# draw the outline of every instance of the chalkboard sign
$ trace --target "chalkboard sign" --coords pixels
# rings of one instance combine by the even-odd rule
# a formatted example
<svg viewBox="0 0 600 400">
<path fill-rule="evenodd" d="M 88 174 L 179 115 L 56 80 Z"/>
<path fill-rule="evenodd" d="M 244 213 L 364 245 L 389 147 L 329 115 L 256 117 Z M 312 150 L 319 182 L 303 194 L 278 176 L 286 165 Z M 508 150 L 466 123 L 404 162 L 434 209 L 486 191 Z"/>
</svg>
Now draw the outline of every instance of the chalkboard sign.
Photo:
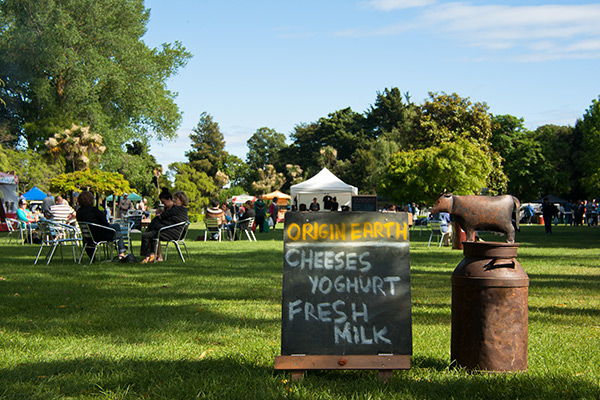
<svg viewBox="0 0 600 400">
<path fill-rule="evenodd" d="M 412 355 L 409 241 L 406 214 L 360 212 L 346 213 L 312 213 L 288 212 L 285 220 L 284 239 L 283 293 L 282 316 L 282 355 L 372 355 L 384 354 Z"/>
<path fill-rule="evenodd" d="M 370 211 L 374 212 L 377 211 L 377 196 L 373 195 L 365 195 L 361 196 L 352 196 L 351 205 L 351 211 Z"/>
</svg>

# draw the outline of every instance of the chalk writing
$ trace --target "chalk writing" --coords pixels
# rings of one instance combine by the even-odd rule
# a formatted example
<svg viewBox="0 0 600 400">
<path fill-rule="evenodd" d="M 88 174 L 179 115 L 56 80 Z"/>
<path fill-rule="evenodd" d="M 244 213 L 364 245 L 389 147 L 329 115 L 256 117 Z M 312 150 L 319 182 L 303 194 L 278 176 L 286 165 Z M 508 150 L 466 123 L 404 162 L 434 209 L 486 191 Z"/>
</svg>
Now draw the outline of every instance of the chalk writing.
<svg viewBox="0 0 600 400">
<path fill-rule="evenodd" d="M 407 240 L 408 236 L 408 224 L 390 221 L 390 222 L 367 222 L 345 223 L 330 223 L 306 222 L 301 224 L 295 223 L 291 223 L 285 229 L 286 237 L 293 242 L 300 241 L 308 242 L 325 240 L 336 241 L 347 241 L 345 240 L 357 241 L 365 239 L 400 239 Z"/>
<path fill-rule="evenodd" d="M 284 231 L 284 286 L 282 306 L 282 354 L 410 354 L 412 348 L 410 306 L 410 272 L 407 216 L 368 212 L 348 213 L 302 213 L 288 212 L 286 216 Z"/>
</svg>

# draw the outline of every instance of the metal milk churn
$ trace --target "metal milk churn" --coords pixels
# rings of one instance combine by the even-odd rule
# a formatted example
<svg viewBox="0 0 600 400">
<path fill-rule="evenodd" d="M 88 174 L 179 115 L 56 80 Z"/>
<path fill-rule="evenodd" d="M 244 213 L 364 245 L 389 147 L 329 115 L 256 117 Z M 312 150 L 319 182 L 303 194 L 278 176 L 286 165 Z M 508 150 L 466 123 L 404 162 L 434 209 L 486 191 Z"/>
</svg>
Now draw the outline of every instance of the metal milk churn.
<svg viewBox="0 0 600 400">
<path fill-rule="evenodd" d="M 525 271 L 516 259 L 519 243 L 479 242 L 463 242 L 464 250 L 464 258 L 452 274 L 452 300 L 451 361 L 457 366 L 471 370 L 494 371 L 523 371 L 527 369 L 528 315 L 528 293 L 529 279 Z"/>
</svg>

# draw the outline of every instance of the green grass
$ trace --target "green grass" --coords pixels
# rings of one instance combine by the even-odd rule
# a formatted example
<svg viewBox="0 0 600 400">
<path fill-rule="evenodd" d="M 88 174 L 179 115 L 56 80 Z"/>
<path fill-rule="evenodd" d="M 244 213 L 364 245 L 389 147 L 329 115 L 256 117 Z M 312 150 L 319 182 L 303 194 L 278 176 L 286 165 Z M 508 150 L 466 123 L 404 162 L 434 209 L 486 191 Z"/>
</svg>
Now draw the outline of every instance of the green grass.
<svg viewBox="0 0 600 400">
<path fill-rule="evenodd" d="M 526 373 L 476 374 L 450 368 L 450 343 L 451 273 L 463 257 L 460 251 L 427 246 L 428 233 L 411 232 L 413 343 L 412 369 L 396 372 L 388 385 L 379 381 L 374 371 L 310 371 L 301 383 L 291 383 L 289 373 L 272 369 L 274 357 L 280 354 L 280 332 L 282 249 L 281 230 L 258 236 L 259 242 L 188 242 L 191 258 L 184 265 L 173 252 L 167 262 L 147 265 L 137 264 L 99 263 L 83 267 L 57 255 L 49 266 L 32 264 L 38 246 L 0 244 L 0 399 L 267 399 L 276 398 L 311 399 L 436 399 L 441 398 L 464 399 L 600 399 L 600 228 L 580 227 L 555 227 L 553 236 L 546 236 L 542 226 L 524 226 L 519 235 L 519 260 L 530 277 L 529 310 L 529 369 Z M 201 234 L 199 227 L 193 225 L 190 240 Z M 485 240 L 499 240 L 490 234 Z"/>
</svg>

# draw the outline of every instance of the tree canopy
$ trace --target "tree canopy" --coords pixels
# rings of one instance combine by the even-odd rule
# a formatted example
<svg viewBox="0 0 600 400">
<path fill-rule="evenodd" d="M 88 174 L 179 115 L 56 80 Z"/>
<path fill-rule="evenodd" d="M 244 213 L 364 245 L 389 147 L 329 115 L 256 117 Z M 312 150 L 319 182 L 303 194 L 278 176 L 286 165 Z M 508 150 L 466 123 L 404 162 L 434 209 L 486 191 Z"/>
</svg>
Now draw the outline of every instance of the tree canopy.
<svg viewBox="0 0 600 400">
<path fill-rule="evenodd" d="M 152 130 L 158 137 L 173 138 L 182 118 L 174 101 L 175 95 L 166 88 L 166 80 L 185 64 L 190 55 L 179 42 L 163 44 L 161 49 L 148 48 L 142 40 L 149 16 L 142 0 L 67 0 L 63 1 L 43 0 L 33 2 L 24 0 L 0 1 L 0 79 L 6 84 L 0 87 L 0 95 L 7 104 L 0 109 L 0 119 L 4 121 L 0 128 L 1 137 L 13 146 L 21 139 L 25 140 L 31 149 L 38 149 L 53 134 L 74 124 L 87 126 L 104 137 L 106 145 L 120 146 L 131 139 L 147 137 Z"/>
</svg>

